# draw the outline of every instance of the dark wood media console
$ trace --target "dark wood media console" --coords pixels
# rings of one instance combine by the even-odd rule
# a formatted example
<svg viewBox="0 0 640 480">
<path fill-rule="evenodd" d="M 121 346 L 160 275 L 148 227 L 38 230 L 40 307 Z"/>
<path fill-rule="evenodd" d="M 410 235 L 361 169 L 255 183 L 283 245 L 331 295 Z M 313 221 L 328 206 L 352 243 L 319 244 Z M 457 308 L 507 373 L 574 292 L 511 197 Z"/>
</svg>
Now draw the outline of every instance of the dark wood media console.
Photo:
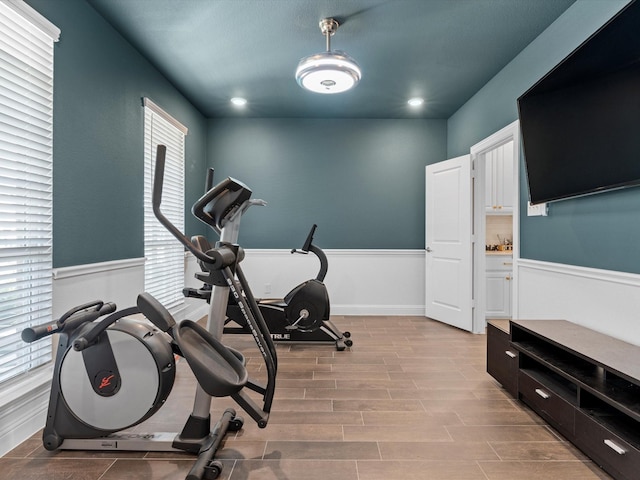
<svg viewBox="0 0 640 480">
<path fill-rule="evenodd" d="M 563 320 L 511 320 L 509 334 L 503 321 L 490 321 L 487 330 L 487 370 L 507 391 L 526 404 L 612 476 L 621 480 L 632 480 L 640 478 L 640 347 L 619 340 Z"/>
</svg>

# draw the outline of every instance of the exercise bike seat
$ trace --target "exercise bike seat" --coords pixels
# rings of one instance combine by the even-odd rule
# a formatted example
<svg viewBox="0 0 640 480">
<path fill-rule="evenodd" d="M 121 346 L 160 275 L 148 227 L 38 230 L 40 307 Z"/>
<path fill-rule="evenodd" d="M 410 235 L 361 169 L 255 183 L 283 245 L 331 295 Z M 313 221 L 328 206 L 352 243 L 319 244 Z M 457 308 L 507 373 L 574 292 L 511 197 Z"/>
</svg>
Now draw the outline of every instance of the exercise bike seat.
<svg viewBox="0 0 640 480">
<path fill-rule="evenodd" d="M 287 306 L 286 302 L 281 298 L 261 298 L 255 300 L 261 305 L 268 305 L 276 307 L 280 307 L 283 308 Z"/>
<path fill-rule="evenodd" d="M 208 394 L 214 397 L 221 397 L 230 396 L 239 392 L 247 384 L 248 374 L 242 358 L 211 335 L 205 328 L 190 320 L 183 320 L 180 324 L 175 326 L 173 330 L 174 338 L 202 389 Z"/>
</svg>

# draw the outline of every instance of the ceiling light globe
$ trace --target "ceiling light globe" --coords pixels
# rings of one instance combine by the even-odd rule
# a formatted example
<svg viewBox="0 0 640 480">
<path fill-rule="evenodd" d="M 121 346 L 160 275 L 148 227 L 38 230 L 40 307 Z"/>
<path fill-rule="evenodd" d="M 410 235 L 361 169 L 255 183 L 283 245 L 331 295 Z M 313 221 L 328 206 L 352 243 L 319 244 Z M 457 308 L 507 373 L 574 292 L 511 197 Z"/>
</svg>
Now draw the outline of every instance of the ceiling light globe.
<svg viewBox="0 0 640 480">
<path fill-rule="evenodd" d="M 415 97 L 410 99 L 409 99 L 407 103 L 412 107 L 418 107 L 424 104 L 424 99 L 419 97 Z"/>
<path fill-rule="evenodd" d="M 230 102 L 234 105 L 240 107 L 244 106 L 247 104 L 247 100 L 245 98 L 239 97 L 234 97 L 230 99 Z"/>
<path fill-rule="evenodd" d="M 315 93 L 328 94 L 332 94 L 344 92 L 352 88 L 357 85 L 361 78 L 361 71 L 358 65 L 350 56 L 343 52 L 337 51 L 329 51 L 320 53 L 303 58 L 297 67 L 295 76 L 297 81 L 300 86 Z"/>
</svg>

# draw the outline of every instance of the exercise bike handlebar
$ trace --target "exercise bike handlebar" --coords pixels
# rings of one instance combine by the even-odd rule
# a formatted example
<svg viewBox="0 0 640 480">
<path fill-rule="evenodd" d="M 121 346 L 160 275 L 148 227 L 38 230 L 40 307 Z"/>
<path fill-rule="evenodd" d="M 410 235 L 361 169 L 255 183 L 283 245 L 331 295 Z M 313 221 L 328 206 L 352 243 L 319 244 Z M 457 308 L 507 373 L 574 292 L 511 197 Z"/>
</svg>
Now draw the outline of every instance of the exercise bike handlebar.
<svg viewBox="0 0 640 480">
<path fill-rule="evenodd" d="M 310 249 L 313 242 L 313 237 L 317 228 L 317 224 L 313 224 L 313 225 L 303 245 L 302 250 L 306 252 L 308 252 Z"/>
<path fill-rule="evenodd" d="M 207 252 L 203 252 L 196 248 L 182 232 L 165 217 L 160 208 L 162 199 L 162 195 L 165 165 L 166 150 L 166 146 L 158 144 L 157 151 L 155 171 L 152 200 L 153 210 L 154 214 L 160 223 L 189 251 L 198 259 L 208 264 L 210 268 L 221 269 L 234 264 L 236 260 L 235 252 L 231 249 L 226 247 L 215 248 Z"/>
<path fill-rule="evenodd" d="M 314 224 L 311 229 L 304 243 L 302 248 L 299 250 L 295 248 L 291 250 L 291 254 L 296 253 L 306 254 L 310 252 L 314 253 L 320 261 L 320 269 L 315 279 L 322 282 L 327 274 L 328 268 L 328 260 L 323 250 L 319 247 L 313 244 L 313 238 L 317 226 L 318 225 Z"/>
<path fill-rule="evenodd" d="M 313 241 L 313 237 L 317 226 L 318 225 L 314 224 L 311 229 L 301 249 L 297 249 L 295 248 L 291 249 L 291 251 L 292 255 L 293 253 L 308 254 L 309 251 L 311 247 Z"/>
<path fill-rule="evenodd" d="M 21 334 L 22 340 L 27 343 L 31 343 L 48 336 L 63 330 L 72 330 L 85 323 L 91 322 L 104 315 L 112 313 L 116 310 L 116 306 L 113 302 L 105 303 L 101 301 L 95 301 L 75 307 L 67 312 L 56 321 L 24 329 Z"/>
</svg>

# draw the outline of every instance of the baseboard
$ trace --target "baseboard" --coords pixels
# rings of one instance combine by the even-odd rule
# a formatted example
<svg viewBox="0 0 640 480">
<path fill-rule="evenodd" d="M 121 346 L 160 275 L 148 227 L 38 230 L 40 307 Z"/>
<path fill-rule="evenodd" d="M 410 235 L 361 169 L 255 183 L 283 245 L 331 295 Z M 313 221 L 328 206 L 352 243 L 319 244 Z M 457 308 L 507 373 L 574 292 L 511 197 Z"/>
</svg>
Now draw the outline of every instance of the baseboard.
<svg viewBox="0 0 640 480">
<path fill-rule="evenodd" d="M 351 315 L 358 316 L 366 315 L 375 316 L 424 316 L 425 309 L 424 305 L 349 305 L 331 304 L 331 315 L 340 315 L 347 316 Z"/>
<path fill-rule="evenodd" d="M 0 397 L 0 443 L 0 458 L 21 443 L 29 438 L 37 431 L 43 427 L 45 422 L 48 403 L 51 379 L 53 370 L 51 366 L 44 366 L 30 373 L 3 386 L 3 391 Z"/>
</svg>

